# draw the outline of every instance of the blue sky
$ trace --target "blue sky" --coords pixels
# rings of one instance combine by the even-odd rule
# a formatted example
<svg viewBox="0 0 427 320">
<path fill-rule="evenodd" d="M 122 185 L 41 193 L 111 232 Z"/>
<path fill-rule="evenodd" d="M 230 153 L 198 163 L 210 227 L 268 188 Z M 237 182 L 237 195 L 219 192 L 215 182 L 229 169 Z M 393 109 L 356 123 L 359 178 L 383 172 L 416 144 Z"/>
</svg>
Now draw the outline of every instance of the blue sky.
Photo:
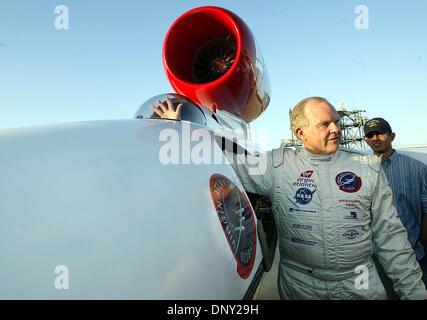
<svg viewBox="0 0 427 320">
<path fill-rule="evenodd" d="M 198 6 L 211 5 L 223 7 L 239 15 L 249 26 L 261 48 L 271 81 L 271 102 L 266 112 L 251 125 L 254 130 L 267 130 L 269 148 L 278 146 L 282 138 L 290 138 L 288 111 L 300 100 L 309 96 L 324 96 L 337 107 L 342 102 L 349 109 L 364 109 L 368 118 L 380 116 L 387 119 L 396 133 L 395 146 L 427 144 L 427 0 L 366 0 L 306 1 L 268 0 L 199 1 L 187 0 L 136 1 L 30 0 L 1 0 L 0 5 L 0 129 L 25 126 L 78 121 L 131 118 L 141 104 L 152 96 L 172 91 L 163 69 L 161 56 L 163 40 L 170 25 L 184 12 Z M 69 30 L 55 29 L 55 8 L 60 5 L 67 5 L 69 16 Z M 358 4 L 368 7 L 368 29 L 357 29 L 354 22 L 360 14 L 354 13 Z"/>
</svg>

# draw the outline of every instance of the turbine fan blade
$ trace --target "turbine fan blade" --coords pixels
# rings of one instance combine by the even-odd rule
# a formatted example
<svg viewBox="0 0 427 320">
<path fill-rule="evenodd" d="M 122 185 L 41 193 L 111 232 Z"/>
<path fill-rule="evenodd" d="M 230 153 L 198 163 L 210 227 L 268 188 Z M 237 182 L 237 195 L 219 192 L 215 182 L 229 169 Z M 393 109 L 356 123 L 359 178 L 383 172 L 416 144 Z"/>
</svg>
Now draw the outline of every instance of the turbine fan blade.
<svg viewBox="0 0 427 320">
<path fill-rule="evenodd" d="M 226 73 L 231 67 L 235 59 L 237 50 L 236 40 L 232 39 L 222 38 L 218 38 L 209 41 L 200 47 L 194 56 L 192 69 L 194 81 L 199 84 L 209 83 L 218 79 Z"/>
</svg>

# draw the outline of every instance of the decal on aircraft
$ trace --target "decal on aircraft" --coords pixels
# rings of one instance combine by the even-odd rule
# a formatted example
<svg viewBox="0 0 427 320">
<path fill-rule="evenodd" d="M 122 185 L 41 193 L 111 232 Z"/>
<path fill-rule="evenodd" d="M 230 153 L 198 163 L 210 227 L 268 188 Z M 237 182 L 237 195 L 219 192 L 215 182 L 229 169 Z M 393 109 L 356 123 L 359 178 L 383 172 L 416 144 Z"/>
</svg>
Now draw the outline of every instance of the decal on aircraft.
<svg viewBox="0 0 427 320">
<path fill-rule="evenodd" d="M 246 196 L 231 180 L 224 176 L 219 174 L 214 174 L 210 180 L 210 188 L 213 201 L 220 221 L 226 237 L 237 263 L 237 271 L 241 278 L 246 279 L 251 273 L 254 263 L 256 247 L 256 228 L 253 210 Z"/>
</svg>

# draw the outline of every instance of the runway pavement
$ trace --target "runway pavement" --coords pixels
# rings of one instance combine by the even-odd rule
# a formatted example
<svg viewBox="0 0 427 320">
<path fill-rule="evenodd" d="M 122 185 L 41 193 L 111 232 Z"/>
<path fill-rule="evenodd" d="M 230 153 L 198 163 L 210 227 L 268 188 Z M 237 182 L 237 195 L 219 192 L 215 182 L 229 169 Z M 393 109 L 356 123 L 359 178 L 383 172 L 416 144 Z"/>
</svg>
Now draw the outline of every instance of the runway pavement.
<svg viewBox="0 0 427 320">
<path fill-rule="evenodd" d="M 268 272 L 264 273 L 263 277 L 261 281 L 260 288 L 258 294 L 256 298 L 258 300 L 278 300 L 280 299 L 278 291 L 277 283 L 278 267 L 280 259 L 279 254 L 278 246 L 277 246 L 274 259 L 272 269 Z"/>
</svg>

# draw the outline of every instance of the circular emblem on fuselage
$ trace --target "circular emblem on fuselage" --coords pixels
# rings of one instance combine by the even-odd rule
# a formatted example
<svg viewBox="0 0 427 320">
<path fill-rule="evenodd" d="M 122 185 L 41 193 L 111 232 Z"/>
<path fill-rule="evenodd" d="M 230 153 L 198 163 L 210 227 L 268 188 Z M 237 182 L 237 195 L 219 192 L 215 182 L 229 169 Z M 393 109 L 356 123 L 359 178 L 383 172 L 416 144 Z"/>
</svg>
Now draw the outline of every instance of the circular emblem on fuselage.
<svg viewBox="0 0 427 320">
<path fill-rule="evenodd" d="M 346 171 L 347 172 L 342 172 L 337 175 L 335 179 L 338 186 L 341 191 L 347 192 L 351 193 L 356 192 L 361 188 L 362 183 L 361 178 L 356 175 L 356 174 L 352 172 Z"/>
<path fill-rule="evenodd" d="M 246 279 L 250 274 L 253 268 L 256 251 L 256 228 L 253 210 L 246 196 L 231 180 L 224 176 L 219 174 L 214 174 L 210 180 L 210 186 L 211 194 L 218 216 L 220 222 L 232 252 L 237 262 L 237 272 L 241 278 Z"/>
</svg>

